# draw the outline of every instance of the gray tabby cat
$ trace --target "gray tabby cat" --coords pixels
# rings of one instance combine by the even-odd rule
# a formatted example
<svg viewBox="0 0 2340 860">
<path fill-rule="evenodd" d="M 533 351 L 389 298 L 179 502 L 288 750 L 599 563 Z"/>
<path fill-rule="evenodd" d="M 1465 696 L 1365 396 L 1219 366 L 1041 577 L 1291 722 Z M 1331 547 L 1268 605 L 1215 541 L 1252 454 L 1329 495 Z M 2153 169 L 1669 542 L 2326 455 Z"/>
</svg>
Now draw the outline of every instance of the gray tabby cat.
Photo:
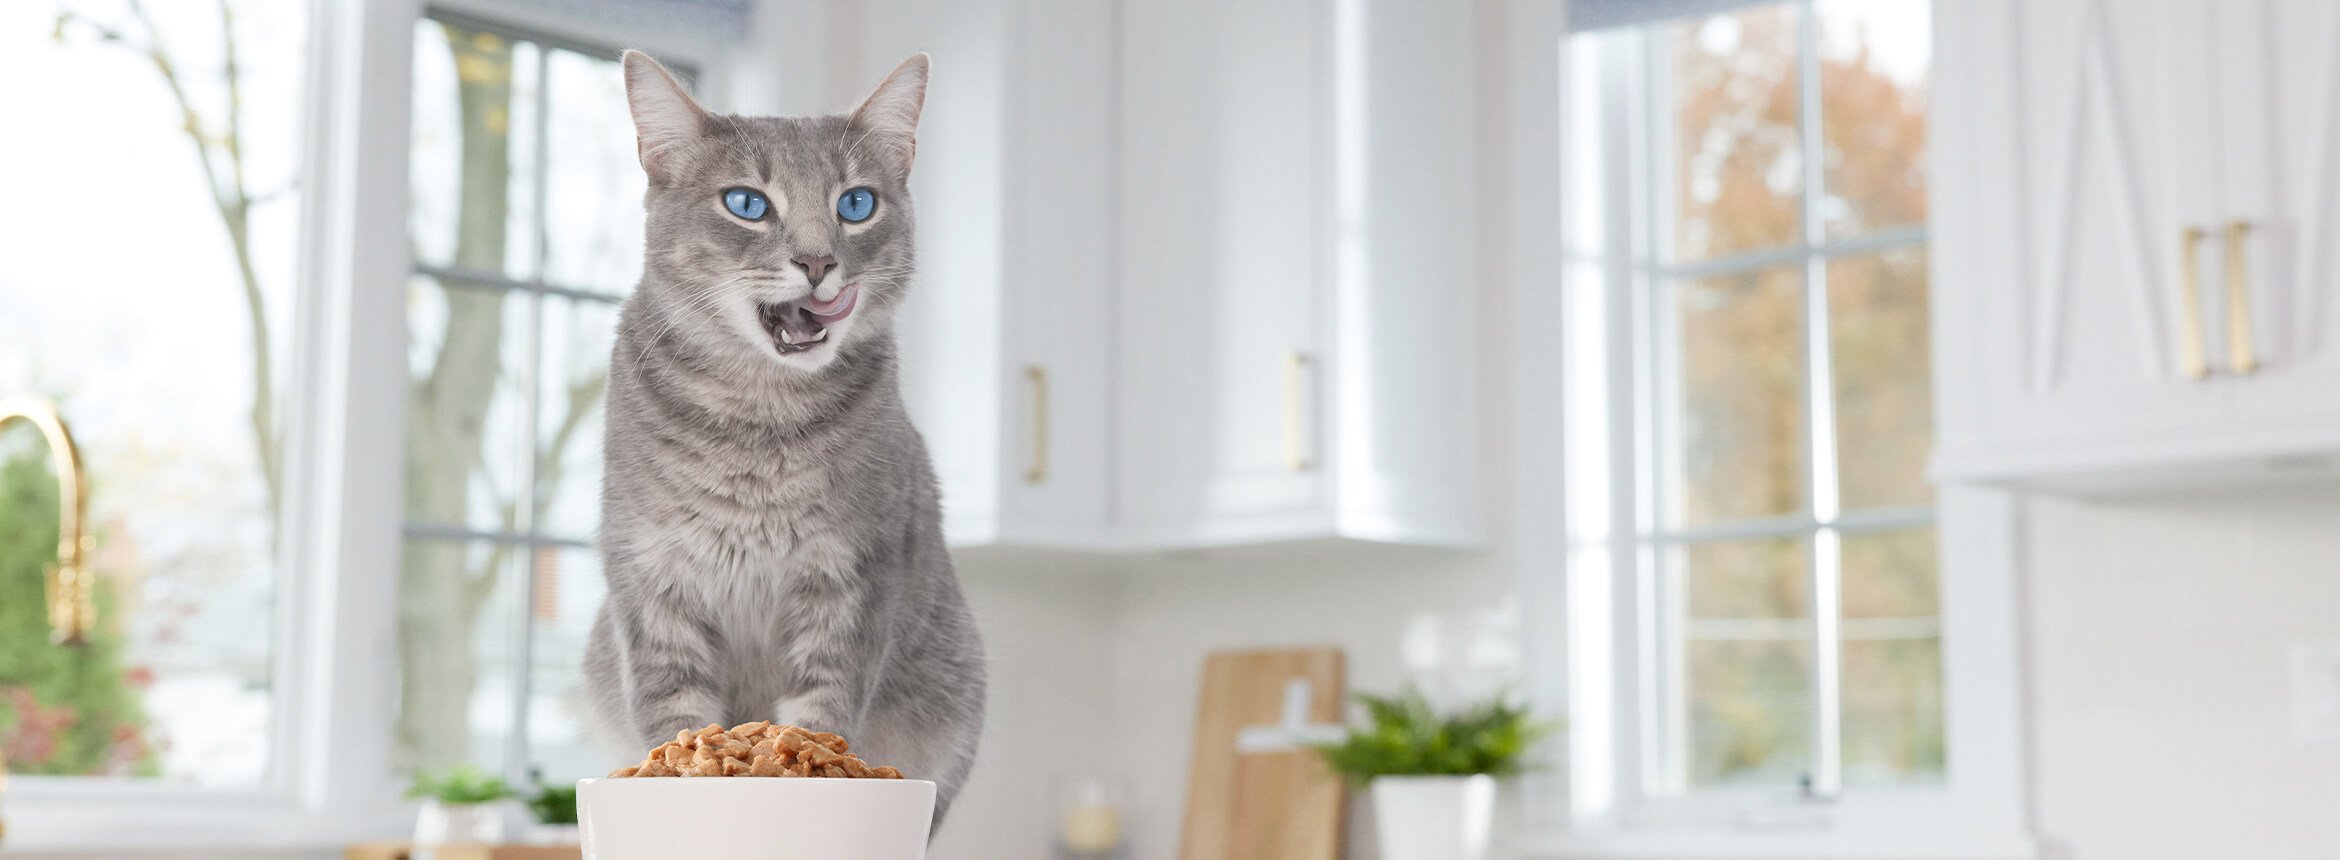
<svg viewBox="0 0 2340 860">
<path fill-rule="evenodd" d="M 926 451 L 901 402 L 893 324 L 913 271 L 914 208 L 906 187 L 929 67 L 923 53 L 905 60 L 851 115 L 768 118 L 710 114 L 649 56 L 628 51 L 624 66 L 642 164 L 648 175 L 645 275 L 621 312 L 609 379 L 602 542 L 608 591 L 586 655 L 586 679 L 606 729 L 635 755 L 682 729 L 769 719 L 844 734 L 864 760 L 938 783 L 937 823 L 969 772 L 985 708 L 985 673 L 981 645 L 942 539 L 937 483 Z"/>
</svg>

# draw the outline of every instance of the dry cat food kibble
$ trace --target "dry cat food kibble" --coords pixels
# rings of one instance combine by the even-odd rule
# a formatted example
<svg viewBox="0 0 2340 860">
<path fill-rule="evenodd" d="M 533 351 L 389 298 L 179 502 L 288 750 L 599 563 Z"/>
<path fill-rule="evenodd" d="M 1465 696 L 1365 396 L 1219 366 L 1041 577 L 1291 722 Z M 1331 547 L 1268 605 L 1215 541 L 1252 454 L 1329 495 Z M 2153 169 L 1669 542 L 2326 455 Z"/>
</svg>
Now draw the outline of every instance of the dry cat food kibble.
<svg viewBox="0 0 2340 860">
<path fill-rule="evenodd" d="M 612 772 L 609 777 L 808 777 L 902 779 L 900 771 L 892 767 L 872 767 L 848 752 L 849 744 L 838 734 L 761 721 L 739 725 L 727 731 L 714 723 L 699 731 L 681 730 L 674 739 L 651 751 L 641 764 Z"/>
</svg>

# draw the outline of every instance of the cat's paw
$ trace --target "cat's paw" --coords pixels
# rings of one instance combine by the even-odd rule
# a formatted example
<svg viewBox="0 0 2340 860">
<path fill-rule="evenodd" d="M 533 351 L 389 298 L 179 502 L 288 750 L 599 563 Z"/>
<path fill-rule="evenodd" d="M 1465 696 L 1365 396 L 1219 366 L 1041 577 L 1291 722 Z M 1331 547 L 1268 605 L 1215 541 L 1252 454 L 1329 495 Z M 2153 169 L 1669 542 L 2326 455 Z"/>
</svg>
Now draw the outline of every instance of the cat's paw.
<svg viewBox="0 0 2340 860">
<path fill-rule="evenodd" d="M 826 707 L 823 701 L 826 697 L 816 694 L 807 694 L 782 699 L 774 707 L 774 722 L 815 731 L 843 733 L 844 728 L 831 707 Z"/>
<path fill-rule="evenodd" d="M 711 725 L 721 728 L 729 726 L 718 712 L 685 712 L 645 718 L 640 722 L 638 734 L 652 747 L 676 739 L 681 736 L 697 734 Z"/>
</svg>

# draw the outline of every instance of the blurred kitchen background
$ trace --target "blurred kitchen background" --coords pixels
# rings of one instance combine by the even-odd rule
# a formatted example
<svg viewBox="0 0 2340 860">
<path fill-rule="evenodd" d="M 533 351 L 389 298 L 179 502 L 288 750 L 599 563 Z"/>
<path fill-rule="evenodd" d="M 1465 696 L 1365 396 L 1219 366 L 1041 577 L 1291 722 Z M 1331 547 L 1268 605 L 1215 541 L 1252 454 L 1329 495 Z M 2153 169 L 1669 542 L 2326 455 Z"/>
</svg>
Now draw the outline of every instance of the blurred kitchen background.
<svg viewBox="0 0 2340 860">
<path fill-rule="evenodd" d="M 1248 648 L 1338 650 L 1325 700 L 1418 687 L 1442 708 L 1508 695 L 1557 728 L 1503 787 L 1496 856 L 1583 858 L 2340 858 L 2340 227 L 2340 5 L 2312 0 L 450 0 L 21 0 L 0 6 L 0 394 L 51 402 L 76 434 L 89 494 L 85 576 L 58 576 L 57 467 L 32 421 L 0 428 L 0 856 L 322 857 L 411 830 L 410 776 L 467 762 L 521 785 L 599 775 L 622 763 L 585 737 L 578 657 L 602 588 L 594 543 L 609 332 L 642 264 L 640 173 L 616 55 L 638 46 L 687 75 L 710 106 L 742 113 L 842 112 L 912 50 L 934 57 L 916 169 L 922 273 L 904 324 L 905 386 L 943 479 L 960 573 L 991 649 L 991 710 L 981 764 L 932 850 L 940 859 L 1053 857 L 1077 806 L 1109 806 L 1108 838 L 1132 858 L 1238 856 L 1196 840 L 1198 807 L 1235 801 L 1201 782 L 1215 726 L 1251 723 L 1203 694 L 1209 655 Z M 1346 857 L 1381 857 L 1363 793 L 1319 822 Z"/>
</svg>

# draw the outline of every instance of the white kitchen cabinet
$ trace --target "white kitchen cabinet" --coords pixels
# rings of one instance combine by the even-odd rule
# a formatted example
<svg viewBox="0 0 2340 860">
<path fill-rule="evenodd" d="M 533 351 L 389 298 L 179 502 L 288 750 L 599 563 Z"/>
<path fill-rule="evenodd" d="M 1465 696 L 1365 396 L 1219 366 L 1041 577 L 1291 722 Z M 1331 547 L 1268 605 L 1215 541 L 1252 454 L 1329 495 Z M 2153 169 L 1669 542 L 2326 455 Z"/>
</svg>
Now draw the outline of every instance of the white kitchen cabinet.
<svg viewBox="0 0 2340 860">
<path fill-rule="evenodd" d="M 1331 183 L 1325 53 L 1331 39 L 1313 3 L 1204 0 L 1192 4 L 1128 3 L 1123 10 L 1121 206 L 1123 373 L 1126 416 L 1123 500 L 1134 527 L 1161 543 L 1231 538 L 1269 520 L 1305 518 L 1327 500 L 1321 400 L 1328 320 L 1322 314 Z"/>
<path fill-rule="evenodd" d="M 2218 120 L 2233 148 L 2223 185 L 2222 214 L 2227 222 L 2249 225 L 2240 239 L 2251 322 L 2248 350 L 2258 369 L 2234 388 L 2238 420 L 2317 428 L 2325 439 L 2340 421 L 2340 53 L 2340 5 L 2318 0 L 2287 0 L 2276 3 L 2216 3 L 2219 62 L 2238 61 L 2244 68 L 2219 78 Z"/>
<path fill-rule="evenodd" d="M 1941 478 L 2088 487 L 2166 484 L 2202 476 L 2316 468 L 2340 443 L 2340 350 L 2331 266 L 2320 249 L 2340 239 L 2329 135 L 2339 117 L 2329 44 L 2340 6 L 2305 0 L 2243 4 L 2198 0 L 2033 0 L 1938 5 L 1933 189 Z"/>
<path fill-rule="evenodd" d="M 1476 434 L 1471 185 L 1471 20 L 1467 6 L 1350 0 L 1205 0 L 1180 4 L 1126 3 L 1121 12 L 1120 294 L 1120 502 L 1130 542 L 1143 546 L 1188 546 L 1327 537 L 1462 545 L 1478 540 Z"/>
<path fill-rule="evenodd" d="M 1003 288 L 1008 420 L 1002 437 L 999 542 L 1101 548 L 1115 545 L 1113 484 L 1115 331 L 1112 325 L 1116 248 L 1114 80 L 1112 75 L 1115 15 L 1114 4 L 1082 0 L 1022 0 L 1012 5 L 1007 66 L 1014 85 L 1005 90 L 1007 179 L 998 199 L 1006 224 Z"/>
<path fill-rule="evenodd" d="M 1110 63 L 1112 6 L 1068 0 L 968 3 L 933 0 L 873 0 L 832 6 L 832 28 L 853 35 L 836 49 L 848 69 L 830 84 L 837 103 L 851 105 L 909 53 L 926 50 L 934 58 L 912 181 L 920 222 L 919 277 L 901 322 L 905 397 L 930 449 L 944 492 L 947 537 L 958 547 L 1005 544 L 1105 547 L 1116 543 L 1111 491 L 1113 218 L 1111 158 L 1114 142 Z"/>
<path fill-rule="evenodd" d="M 1466 545 L 1482 538 L 1477 473 L 1472 168 L 1471 23 L 1468 7 L 1375 0 L 1212 0 L 1189 4 L 1030 0 L 991 3 L 873 0 L 832 5 L 833 29 L 852 34 L 835 65 L 858 70 L 834 88 L 848 101 L 912 50 L 935 56 L 913 184 L 920 208 L 921 277 L 903 320 L 904 388 L 945 487 L 946 525 L 953 543 L 1135 550 L 1321 538 Z"/>
</svg>

